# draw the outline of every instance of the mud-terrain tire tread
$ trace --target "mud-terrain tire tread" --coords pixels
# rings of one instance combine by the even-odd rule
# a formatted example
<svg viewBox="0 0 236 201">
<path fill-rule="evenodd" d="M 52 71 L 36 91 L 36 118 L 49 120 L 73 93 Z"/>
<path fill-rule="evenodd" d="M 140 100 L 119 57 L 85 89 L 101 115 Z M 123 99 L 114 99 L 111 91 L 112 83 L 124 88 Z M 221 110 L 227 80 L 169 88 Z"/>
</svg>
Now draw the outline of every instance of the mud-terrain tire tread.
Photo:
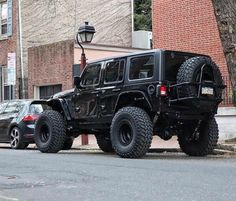
<svg viewBox="0 0 236 201">
<path fill-rule="evenodd" d="M 211 60 L 211 58 L 204 56 L 198 56 L 189 59 L 184 62 L 179 69 L 178 73 L 177 74 L 177 84 L 179 84 L 185 82 L 192 82 L 194 78 L 194 74 L 197 69 L 198 68 L 204 64 L 211 67 L 213 71 L 215 82 L 218 85 L 223 85 L 224 83 L 221 73 L 218 66 Z M 187 96 L 191 97 L 192 96 L 197 96 L 196 91 L 194 86 L 184 86 L 180 88 L 180 92 L 181 96 Z M 217 92 L 217 97 L 221 98 L 222 96 L 222 89 L 218 89 Z"/>
<path fill-rule="evenodd" d="M 73 144 L 74 140 L 74 138 L 72 137 L 67 137 L 63 146 L 62 150 L 70 150 Z"/>
<path fill-rule="evenodd" d="M 39 150 L 44 153 L 56 153 L 62 149 L 66 140 L 66 131 L 65 122 L 62 115 L 59 112 L 51 110 L 45 110 L 40 116 L 36 123 L 35 130 L 35 142 Z M 39 134 L 39 128 L 42 123 L 47 122 L 50 128 L 50 139 L 45 143 L 41 141 Z"/>
<path fill-rule="evenodd" d="M 112 146 L 111 140 L 110 139 L 106 139 L 106 136 L 101 134 L 98 134 L 96 135 L 97 143 L 100 149 L 104 152 L 109 153 L 114 152 L 114 150 Z"/>
<path fill-rule="evenodd" d="M 148 150 L 150 148 L 153 136 L 153 126 L 149 116 L 143 109 L 136 107 L 124 107 L 119 110 L 115 115 L 112 121 L 111 128 L 111 140 L 113 147 L 115 151 L 120 157 L 127 158 L 140 158 L 144 156 Z M 120 148 L 114 135 L 115 135 L 119 134 L 116 132 L 117 126 L 118 121 L 120 120 L 120 116 L 124 116 L 127 118 L 131 118 L 133 122 L 135 127 L 134 136 L 134 142 L 132 146 L 127 152 L 123 152 Z"/>
<path fill-rule="evenodd" d="M 216 121 L 215 118 L 211 118 L 206 121 L 204 125 L 205 129 L 203 135 L 203 141 L 199 143 L 191 142 L 186 141 L 185 135 L 186 134 L 182 133 L 179 135 L 178 136 L 178 140 L 181 150 L 188 155 L 193 156 L 205 156 L 212 153 L 217 144 L 219 133 L 218 126 Z"/>
</svg>

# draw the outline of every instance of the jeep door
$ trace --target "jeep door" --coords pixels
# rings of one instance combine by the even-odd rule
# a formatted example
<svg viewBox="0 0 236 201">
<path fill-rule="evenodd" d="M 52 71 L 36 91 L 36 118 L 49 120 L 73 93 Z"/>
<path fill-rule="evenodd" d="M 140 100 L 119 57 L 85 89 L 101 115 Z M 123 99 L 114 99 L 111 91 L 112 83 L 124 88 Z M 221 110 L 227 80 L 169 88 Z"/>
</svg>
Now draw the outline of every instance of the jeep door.
<svg viewBox="0 0 236 201">
<path fill-rule="evenodd" d="M 75 97 L 74 96 L 75 112 L 76 117 L 78 120 L 79 118 L 81 123 L 85 121 L 90 121 L 96 118 L 97 116 L 98 105 L 97 102 L 99 94 L 100 93 L 99 88 L 101 73 L 101 69 L 102 63 L 95 63 L 93 64 L 89 64 L 85 69 L 82 74 L 81 79 L 80 86 Z"/>
<path fill-rule="evenodd" d="M 125 59 L 122 59 L 118 58 L 120 59 L 115 59 L 107 61 L 105 63 L 103 70 L 103 77 L 101 87 L 101 93 L 99 97 L 99 115 L 102 120 L 106 122 L 110 122 L 112 118 L 115 108 L 117 101 L 118 96 L 121 92 L 123 87 L 124 76 L 125 68 Z"/>
</svg>

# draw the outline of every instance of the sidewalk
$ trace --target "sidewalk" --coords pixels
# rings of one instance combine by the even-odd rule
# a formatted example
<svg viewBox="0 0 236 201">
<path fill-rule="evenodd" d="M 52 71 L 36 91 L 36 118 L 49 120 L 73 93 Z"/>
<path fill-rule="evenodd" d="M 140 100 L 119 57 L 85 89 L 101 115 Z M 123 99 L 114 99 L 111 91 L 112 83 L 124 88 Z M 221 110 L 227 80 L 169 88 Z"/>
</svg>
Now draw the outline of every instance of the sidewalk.
<svg viewBox="0 0 236 201">
<path fill-rule="evenodd" d="M 176 135 L 170 139 L 171 140 L 165 141 L 161 139 L 157 136 L 154 136 L 152 141 L 151 150 L 152 151 L 154 152 L 158 150 L 164 150 L 174 152 L 174 151 L 179 152 L 180 150 Z M 87 145 L 81 145 L 81 137 L 76 138 L 73 144 L 72 148 L 78 149 L 89 150 L 97 150 L 99 149 L 96 139 L 94 135 L 89 135 L 89 144 Z M 234 140 L 220 141 L 219 141 L 216 149 L 216 153 L 233 152 L 235 152 L 236 154 L 236 139 L 232 139 Z"/>
</svg>

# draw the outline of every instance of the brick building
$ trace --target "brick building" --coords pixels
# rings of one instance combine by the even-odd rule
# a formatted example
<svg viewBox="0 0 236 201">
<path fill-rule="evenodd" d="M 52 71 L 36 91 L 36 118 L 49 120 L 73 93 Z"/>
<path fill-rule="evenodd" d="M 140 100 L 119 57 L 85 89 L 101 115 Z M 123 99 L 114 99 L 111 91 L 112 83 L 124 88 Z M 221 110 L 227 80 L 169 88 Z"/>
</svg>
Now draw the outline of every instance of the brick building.
<svg viewBox="0 0 236 201">
<path fill-rule="evenodd" d="M 132 42 L 131 37 L 132 32 L 131 29 L 132 25 L 131 14 L 131 0 L 112 0 L 108 2 L 105 0 L 82 1 L 78 0 L 71 1 L 57 0 L 46 0 L 42 1 L 34 0 L 30 0 L 26 1 L 22 1 L 23 39 L 24 59 L 25 75 L 28 75 L 29 91 L 29 98 L 38 97 L 38 93 L 42 90 L 54 92 L 54 91 L 67 89 L 72 87 L 72 74 L 69 79 L 66 75 L 71 74 L 72 68 L 72 64 L 74 64 L 73 51 L 70 51 L 72 44 L 68 41 L 73 41 L 78 28 L 86 21 L 87 21 L 96 28 L 96 33 L 92 43 L 113 46 L 111 45 L 130 47 Z M 49 72 L 51 76 L 44 75 L 40 82 L 39 69 L 44 69 L 45 68 L 49 68 L 42 72 Z M 31 61 L 38 61 L 33 53 L 35 53 L 44 60 L 34 64 Z M 46 49 L 47 55 L 45 52 L 39 51 L 43 48 Z M 54 47 L 60 48 L 57 51 Z M 30 54 L 28 58 L 28 48 Z M 60 73 L 65 73 L 63 77 Z M 52 74 L 54 71 L 59 73 Z M 71 85 L 67 85 L 69 81 Z M 62 55 L 63 59 L 59 57 Z M 27 64 L 29 60 L 30 65 Z M 49 64 L 47 67 L 44 65 Z"/>
<path fill-rule="evenodd" d="M 216 63 L 220 66 L 222 74 L 226 80 L 228 76 L 228 72 L 227 63 L 224 52 L 215 14 L 214 6 L 211 0 L 200 0 L 196 1 L 188 0 L 183 1 L 181 0 L 177 0 L 173 1 L 169 0 L 153 0 L 152 4 L 153 14 L 153 38 L 154 48 L 175 49 L 173 50 L 187 51 L 210 55 Z M 230 88 L 230 82 L 229 85 Z"/>
<path fill-rule="evenodd" d="M 15 71 L 19 65 L 19 60 L 20 62 L 18 51 L 18 40 L 17 42 L 18 34 L 18 27 L 17 22 L 18 14 L 17 10 L 18 4 L 17 6 L 17 1 L 9 0 L 0 0 L 0 101 L 7 99 L 10 99 L 15 97 L 15 92 L 18 93 L 18 91 L 15 91 L 15 85 L 19 82 L 19 78 L 18 76 L 15 80 Z M 7 67 L 14 67 L 13 72 L 9 73 L 9 68 Z M 13 66 L 9 66 L 8 58 L 9 56 L 9 62 L 11 59 L 11 64 L 13 64 Z"/>
</svg>

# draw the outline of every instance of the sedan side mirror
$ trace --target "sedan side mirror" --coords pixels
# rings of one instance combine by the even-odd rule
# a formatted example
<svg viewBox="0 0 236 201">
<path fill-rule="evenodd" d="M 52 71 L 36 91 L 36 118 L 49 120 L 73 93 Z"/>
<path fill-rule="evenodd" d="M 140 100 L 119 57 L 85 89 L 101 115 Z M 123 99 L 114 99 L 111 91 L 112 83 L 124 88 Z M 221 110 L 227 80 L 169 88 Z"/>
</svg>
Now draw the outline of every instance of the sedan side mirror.
<svg viewBox="0 0 236 201">
<path fill-rule="evenodd" d="M 74 86 L 76 86 L 76 88 L 80 88 L 81 77 L 77 76 L 75 76 L 74 79 Z"/>
</svg>

